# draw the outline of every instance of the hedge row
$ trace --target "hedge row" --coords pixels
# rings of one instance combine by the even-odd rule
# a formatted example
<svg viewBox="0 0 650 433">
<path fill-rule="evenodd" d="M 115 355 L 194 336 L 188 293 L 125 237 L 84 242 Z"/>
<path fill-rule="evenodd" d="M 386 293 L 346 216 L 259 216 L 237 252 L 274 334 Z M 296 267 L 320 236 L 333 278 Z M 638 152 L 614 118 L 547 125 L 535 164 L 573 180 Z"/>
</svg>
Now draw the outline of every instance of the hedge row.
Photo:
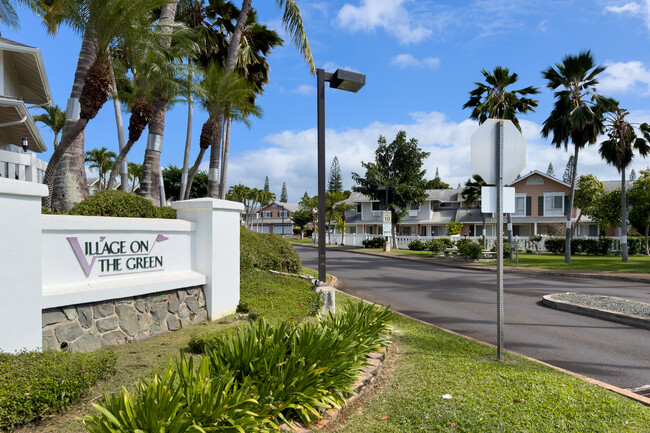
<svg viewBox="0 0 650 433">
<path fill-rule="evenodd" d="M 241 271 L 246 271 L 254 268 L 262 270 L 274 270 L 293 273 L 297 273 L 301 268 L 301 263 L 300 258 L 295 249 L 290 242 L 278 235 L 274 234 L 270 234 L 256 233 L 244 227 L 241 227 L 240 238 L 240 265 Z"/>
</svg>

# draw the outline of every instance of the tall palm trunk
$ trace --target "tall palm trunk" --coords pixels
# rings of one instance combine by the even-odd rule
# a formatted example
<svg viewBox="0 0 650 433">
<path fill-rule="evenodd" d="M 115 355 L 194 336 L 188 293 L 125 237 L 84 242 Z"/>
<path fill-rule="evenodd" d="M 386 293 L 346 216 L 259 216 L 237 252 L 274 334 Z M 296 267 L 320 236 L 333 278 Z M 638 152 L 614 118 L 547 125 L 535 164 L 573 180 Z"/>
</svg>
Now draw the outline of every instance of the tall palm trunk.
<svg viewBox="0 0 650 433">
<path fill-rule="evenodd" d="M 216 120 L 210 117 L 203 125 L 199 143 L 200 143 L 200 151 L 193 166 L 189 172 L 188 177 L 188 182 L 184 197 L 185 200 L 189 199 L 192 183 L 200 165 L 205 152 L 215 141 L 221 137 L 221 124 Z"/>
<path fill-rule="evenodd" d="M 210 160 L 208 176 L 208 196 L 212 198 L 220 198 L 219 191 L 219 169 L 221 157 L 221 146 L 224 135 L 223 130 L 224 116 L 220 115 L 217 121 L 219 125 L 217 129 L 217 134 L 211 146 Z"/>
<path fill-rule="evenodd" d="M 117 87 L 113 69 L 111 63 L 111 74 L 113 85 L 113 91 L 112 93 L 118 139 L 118 144 L 121 155 L 125 147 L 124 127 L 117 90 Z M 128 167 L 126 159 L 125 160 L 126 152 L 123 158 L 120 162 L 120 164 L 115 164 L 112 169 L 110 179 L 115 179 L 113 172 L 119 171 L 121 175 L 121 191 L 128 191 Z M 110 190 L 112 189 L 112 185 L 106 185 L 106 189 Z"/>
<path fill-rule="evenodd" d="M 482 212 L 482 239 L 483 249 L 486 249 L 487 247 L 486 228 L 486 214 Z"/>
<path fill-rule="evenodd" d="M 220 185 L 221 185 L 220 196 L 221 199 L 225 199 L 227 188 L 228 161 L 229 156 L 230 138 L 230 134 L 232 121 L 232 117 L 228 117 L 225 126 L 223 151 L 222 162 L 221 178 Z"/>
<path fill-rule="evenodd" d="M 161 194 L 161 186 L 160 182 L 161 176 L 160 158 L 162 149 L 162 142 L 165 125 L 165 120 L 167 105 L 167 99 L 162 97 L 157 97 L 152 101 L 153 111 L 152 119 L 149 125 L 149 132 L 143 165 L 143 169 L 140 189 L 139 194 L 149 200 L 156 205 L 160 205 L 165 199 L 164 194 Z M 175 1 L 162 6 L 159 22 L 163 25 L 162 29 L 164 33 L 168 32 L 172 29 L 164 25 L 173 23 L 176 11 L 177 3 Z M 171 45 L 171 38 L 168 36 L 162 36 L 160 40 L 160 46 L 168 49 Z"/>
<path fill-rule="evenodd" d="M 90 32 L 86 32 L 83 38 L 74 79 L 67 110 L 65 123 L 61 136 L 61 143 L 56 146 L 45 173 L 43 183 L 48 185 L 49 195 L 43 199 L 43 206 L 50 207 L 56 204 L 58 208 L 69 209 L 73 203 L 82 199 L 84 195 L 88 195 L 85 171 L 83 167 L 85 161 L 83 128 L 77 131 L 74 127 L 79 121 L 79 99 L 81 95 L 88 70 L 96 58 L 96 50 L 94 41 L 90 35 Z M 64 159 L 61 170 L 57 170 L 62 158 L 67 152 L 69 147 L 77 149 L 74 153 L 74 157 L 81 160 L 82 169 L 80 173 L 78 169 L 79 163 L 71 161 L 69 157 Z M 63 190 L 63 194 L 56 194 L 59 198 L 54 204 L 52 200 L 55 192 Z M 78 179 L 74 178 L 71 165 L 77 168 Z M 66 184 L 71 184 L 72 188 L 66 188 Z M 81 148 L 81 157 L 77 150 Z M 74 194 L 66 193 L 67 189 Z M 71 140 L 73 134 L 75 139 Z"/>
<path fill-rule="evenodd" d="M 626 184 L 625 167 L 622 167 L 621 170 L 621 235 L 621 244 L 622 262 L 628 262 L 628 255 L 627 232 L 627 214 L 626 191 Z"/>
<path fill-rule="evenodd" d="M 179 200 L 183 200 L 185 196 L 185 192 L 188 184 L 188 172 L 190 157 L 192 133 L 193 115 L 193 102 L 192 91 L 190 90 L 188 94 L 188 115 L 185 147 L 182 171 L 181 174 L 181 184 Z M 191 72 L 188 79 L 191 84 Z M 191 62 L 188 57 L 188 66 Z"/>
<path fill-rule="evenodd" d="M 574 197 L 576 181 L 578 159 L 579 149 L 581 147 L 574 143 L 575 152 L 574 150 L 573 172 L 571 179 L 571 186 L 570 190 L 569 201 L 567 215 L 567 219 L 565 239 L 565 263 L 571 263 L 571 224 L 572 212 L 574 201 Z"/>
</svg>

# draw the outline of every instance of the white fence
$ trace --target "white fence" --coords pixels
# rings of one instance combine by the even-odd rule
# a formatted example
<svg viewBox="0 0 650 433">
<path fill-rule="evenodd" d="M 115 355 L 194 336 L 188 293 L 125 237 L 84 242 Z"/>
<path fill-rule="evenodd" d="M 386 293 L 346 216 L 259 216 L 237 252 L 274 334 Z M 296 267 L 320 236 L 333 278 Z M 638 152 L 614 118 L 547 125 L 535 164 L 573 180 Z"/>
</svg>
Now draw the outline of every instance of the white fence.
<svg viewBox="0 0 650 433">
<path fill-rule="evenodd" d="M 212 319 L 234 312 L 239 301 L 239 217 L 244 205 L 224 200 L 197 199 L 173 203 L 178 220 L 41 215 L 41 198 L 47 194 L 47 187 L 42 184 L 0 178 L 0 246 L 0 295 L 3 301 L 0 308 L 0 351 L 11 352 L 23 349 L 34 350 L 42 346 L 41 312 L 46 309 L 101 302 L 198 286 L 202 285 L 208 317 Z"/>
<path fill-rule="evenodd" d="M 42 183 L 44 174 L 47 167 L 47 163 L 37 158 L 34 153 L 22 153 L 0 150 L 0 177 L 38 183 Z"/>
<path fill-rule="evenodd" d="M 382 236 L 365 234 L 343 234 L 336 233 L 334 234 L 328 234 L 326 238 L 326 243 L 337 245 L 354 246 L 363 246 L 363 241 L 369 239 Z M 534 242 L 528 237 L 516 237 L 512 240 L 516 242 L 520 251 L 530 250 L 535 251 L 546 251 L 544 243 L 548 236 L 542 236 L 542 240 L 538 242 Z M 451 236 L 397 236 L 397 249 L 408 249 L 408 244 L 414 240 L 418 240 L 425 242 L 430 239 L 449 238 Z M 620 237 L 608 237 L 613 240 L 612 244 L 611 251 L 616 252 L 620 252 Z M 487 237 L 487 249 L 492 248 L 496 242 L 496 237 Z M 481 243 L 482 236 L 470 236 L 466 239 Z M 318 234 L 314 232 L 313 237 L 313 243 L 318 243 Z M 579 236 L 580 239 L 600 239 L 597 237 Z M 464 237 L 456 236 L 450 238 L 457 239 L 466 238 Z M 507 235 L 504 234 L 504 238 L 507 242 Z"/>
</svg>

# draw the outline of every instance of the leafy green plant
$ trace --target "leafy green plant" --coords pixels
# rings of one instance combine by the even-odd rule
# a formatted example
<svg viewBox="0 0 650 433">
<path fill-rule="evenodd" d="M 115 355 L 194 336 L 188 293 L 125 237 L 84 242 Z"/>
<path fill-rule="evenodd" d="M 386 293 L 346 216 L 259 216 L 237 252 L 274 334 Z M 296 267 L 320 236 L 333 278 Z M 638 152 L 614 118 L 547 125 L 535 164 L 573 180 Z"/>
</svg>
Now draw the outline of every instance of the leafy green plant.
<svg viewBox="0 0 650 433">
<path fill-rule="evenodd" d="M 503 257 L 506 258 L 511 258 L 512 256 L 513 249 L 511 245 L 506 241 L 504 239 L 503 246 Z M 490 251 L 495 252 L 496 252 L 496 243 L 491 249 Z M 564 246 L 564 244 L 562 244 L 562 249 Z M 564 240 L 561 241 L 564 242 Z"/>
<path fill-rule="evenodd" d="M 71 215 L 101 216 L 122 217 L 149 218 L 172 218 L 172 211 L 167 210 L 157 211 L 156 207 L 146 199 L 135 194 L 122 191 L 108 190 L 100 191 L 78 203 L 67 213 Z M 175 211 L 173 216 L 175 219 Z"/>
<path fill-rule="evenodd" d="M 441 254 L 446 247 L 445 244 L 442 239 L 431 239 L 425 242 L 425 248 L 430 251 L 434 254 Z"/>
<path fill-rule="evenodd" d="M 423 251 L 425 248 L 425 243 L 418 239 L 416 239 L 409 242 L 408 247 L 409 250 L 419 251 Z"/>
<path fill-rule="evenodd" d="M 459 254 L 470 258 L 475 260 L 481 258 L 483 249 L 481 245 L 468 240 L 469 239 L 463 239 L 458 241 L 457 246 Z"/>
<path fill-rule="evenodd" d="M 644 247 L 643 239 L 638 237 L 630 237 L 627 239 L 628 243 L 628 253 L 631 255 L 639 254 L 643 249 Z"/>
<path fill-rule="evenodd" d="M 41 418 L 63 409 L 80 398 L 99 380 L 115 372 L 116 357 L 112 352 L 103 350 L 93 352 L 83 353 L 45 351 L 41 352 L 21 352 L 17 354 L 0 353 L 0 429 L 9 429 Z"/>
<path fill-rule="evenodd" d="M 544 242 L 545 249 L 550 252 L 554 254 L 560 254 L 564 253 L 564 249 L 565 241 L 563 238 L 549 237 Z"/>
<path fill-rule="evenodd" d="M 157 207 L 156 210 L 156 218 L 167 219 L 176 219 L 177 217 L 177 210 L 169 206 L 164 206 L 162 207 Z"/>
<path fill-rule="evenodd" d="M 385 242 L 385 238 L 381 237 L 371 237 L 373 238 L 366 239 L 362 241 L 362 245 L 366 248 L 381 248 L 383 247 Z"/>
<path fill-rule="evenodd" d="M 450 235 L 457 235 L 461 233 L 461 228 L 462 230 L 463 223 L 458 221 L 451 221 L 447 224 L 446 229 L 447 227 L 447 233 Z"/>
<path fill-rule="evenodd" d="M 256 233 L 246 228 L 242 227 L 240 233 L 240 266 L 242 271 L 247 271 L 255 268 L 263 270 L 273 270 L 296 273 L 300 270 L 301 263 L 300 258 L 291 243 L 279 235 L 271 234 L 264 234 Z"/>
</svg>

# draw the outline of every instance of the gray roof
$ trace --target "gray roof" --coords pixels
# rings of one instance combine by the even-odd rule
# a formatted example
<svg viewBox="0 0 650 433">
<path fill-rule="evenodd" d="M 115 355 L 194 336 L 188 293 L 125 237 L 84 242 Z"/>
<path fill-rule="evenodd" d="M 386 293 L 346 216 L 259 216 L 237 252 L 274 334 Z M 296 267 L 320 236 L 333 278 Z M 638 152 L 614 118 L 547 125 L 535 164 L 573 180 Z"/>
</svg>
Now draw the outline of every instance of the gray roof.
<svg viewBox="0 0 650 433">
<path fill-rule="evenodd" d="M 446 224 L 450 222 L 455 220 L 456 216 L 457 209 L 445 209 L 434 212 L 431 219 L 431 224 Z"/>
<path fill-rule="evenodd" d="M 461 202 L 462 200 L 461 194 L 463 189 L 432 189 L 426 190 L 427 198 L 424 200 L 429 201 L 452 202 Z M 346 204 L 351 204 L 376 201 L 365 195 L 357 192 L 352 192 L 349 198 L 342 202 Z"/>
<path fill-rule="evenodd" d="M 602 181 L 606 191 L 613 191 L 621 188 L 621 181 L 619 180 L 614 180 L 612 181 Z M 631 188 L 633 184 L 633 182 L 628 181 L 627 180 L 625 184 L 627 189 Z"/>
<path fill-rule="evenodd" d="M 292 204 L 281 202 L 275 202 L 275 204 L 281 206 L 287 210 L 291 212 L 296 212 L 296 211 L 301 209 L 301 206 L 300 206 L 296 204 Z"/>
</svg>

